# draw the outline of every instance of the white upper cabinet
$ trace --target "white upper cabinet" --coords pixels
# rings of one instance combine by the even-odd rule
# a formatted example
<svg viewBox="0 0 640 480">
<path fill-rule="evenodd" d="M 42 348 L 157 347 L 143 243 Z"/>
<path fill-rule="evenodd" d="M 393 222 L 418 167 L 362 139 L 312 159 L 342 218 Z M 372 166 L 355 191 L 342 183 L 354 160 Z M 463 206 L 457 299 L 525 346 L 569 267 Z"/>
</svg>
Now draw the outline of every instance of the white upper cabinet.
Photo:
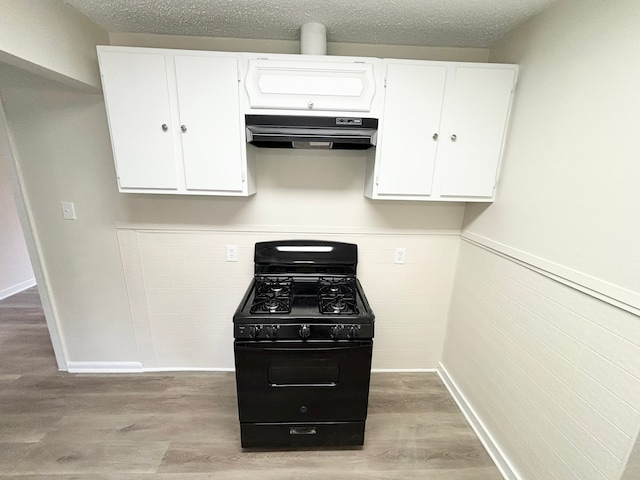
<svg viewBox="0 0 640 480">
<path fill-rule="evenodd" d="M 204 195 L 249 195 L 256 191 L 249 181 L 243 120 L 240 113 L 239 62 L 235 55 L 119 47 L 99 47 L 98 51 L 104 91 L 120 192 L 193 194 Z"/>
<path fill-rule="evenodd" d="M 429 137 L 438 135 L 447 68 L 440 66 L 389 64 L 387 70 L 387 85 L 378 151 L 382 160 L 379 166 L 377 192 L 382 195 L 417 195 L 426 196 L 431 195 L 437 147 L 437 142 Z"/>
<path fill-rule="evenodd" d="M 245 114 L 370 117 L 379 119 L 376 148 L 369 149 L 365 180 L 365 195 L 373 199 L 487 202 L 493 199 L 518 66 L 514 65 L 423 61 L 329 56 L 214 52 L 106 46 L 100 46 L 98 54 L 120 192 L 247 196 L 255 193 L 254 164 L 260 150 L 246 144 Z"/>
<path fill-rule="evenodd" d="M 375 199 L 432 200 L 443 201 L 492 201 L 518 67 L 514 65 L 386 60 L 386 83 L 384 105 L 377 149 L 369 155 L 364 194 Z"/>
<path fill-rule="evenodd" d="M 246 147 L 240 131 L 242 125 L 238 100 L 238 67 L 236 58 L 228 58 L 177 56 L 175 62 L 180 124 L 184 165 L 185 185 L 187 190 L 243 191 L 243 173 L 242 152 Z"/>
<path fill-rule="evenodd" d="M 107 51 L 100 54 L 100 63 L 104 93 L 107 105 L 114 154 L 120 189 L 161 189 L 169 191 L 177 189 L 177 175 L 174 157 L 174 138 L 173 131 L 175 127 L 171 114 L 165 57 L 161 54 L 139 54 Z"/>
<path fill-rule="evenodd" d="M 346 57 L 326 57 L 294 55 L 275 55 L 268 58 L 246 58 L 246 110 L 255 113 L 269 113 L 263 110 L 291 111 L 295 114 L 305 115 L 320 112 L 325 115 L 329 112 L 351 112 L 371 115 L 377 113 L 375 100 L 376 88 L 375 68 L 381 64 L 379 59 L 361 59 Z"/>
<path fill-rule="evenodd" d="M 452 89 L 445 107 L 447 116 L 443 118 L 443 136 L 441 140 L 442 155 L 444 159 L 440 195 L 460 197 L 492 197 L 504 138 L 516 73 L 515 68 L 505 68 L 457 67 Z"/>
</svg>

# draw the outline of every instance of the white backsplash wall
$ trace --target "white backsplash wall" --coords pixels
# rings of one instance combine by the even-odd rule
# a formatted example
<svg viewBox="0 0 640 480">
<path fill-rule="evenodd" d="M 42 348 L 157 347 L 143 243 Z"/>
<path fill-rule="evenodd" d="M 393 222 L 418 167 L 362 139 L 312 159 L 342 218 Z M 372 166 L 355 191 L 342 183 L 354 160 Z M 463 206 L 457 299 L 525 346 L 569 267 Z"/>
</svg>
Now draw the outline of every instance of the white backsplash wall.
<svg viewBox="0 0 640 480">
<path fill-rule="evenodd" d="M 640 427 L 640 320 L 637 316 L 582 293 L 505 257 L 462 239 L 442 364 L 494 439 L 523 479 L 592 480 L 619 480 Z"/>
<path fill-rule="evenodd" d="M 119 229 L 118 235 L 140 359 L 145 369 L 234 369 L 232 317 L 253 275 L 253 254 L 255 242 L 291 238 L 316 238 L 356 243 L 359 247 L 358 276 L 376 316 L 373 369 L 435 369 L 440 361 L 459 242 L 459 235 L 433 233 L 415 234 L 337 234 L 211 230 L 179 230 Z M 406 264 L 393 264 L 395 247 L 406 247 Z M 237 244 L 238 262 L 226 262 L 226 247 Z"/>
<path fill-rule="evenodd" d="M 120 204 L 119 223 L 131 226 L 176 228 L 183 225 L 187 230 L 196 227 L 264 231 L 307 231 L 332 233 L 345 232 L 395 233 L 409 231 L 413 233 L 449 232 L 459 234 L 466 204 L 459 202 L 374 201 L 364 197 L 364 187 L 366 152 L 343 150 L 262 149 L 256 152 L 256 172 L 257 193 L 249 197 L 221 197 L 169 195 L 120 194 L 118 200 Z"/>
</svg>

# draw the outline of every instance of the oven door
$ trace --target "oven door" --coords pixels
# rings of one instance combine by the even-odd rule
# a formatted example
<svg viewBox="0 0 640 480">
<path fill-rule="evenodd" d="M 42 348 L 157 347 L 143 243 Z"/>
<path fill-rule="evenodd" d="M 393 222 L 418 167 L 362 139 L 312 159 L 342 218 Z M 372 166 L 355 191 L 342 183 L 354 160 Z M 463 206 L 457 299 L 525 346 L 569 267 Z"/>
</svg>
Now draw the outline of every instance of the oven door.
<svg viewBox="0 0 640 480">
<path fill-rule="evenodd" d="M 236 376 L 240 423 L 250 423 L 348 421 L 364 421 L 367 411 L 372 349 L 372 341 L 299 341 L 247 342 L 236 340 L 234 345 L 236 368 Z"/>
</svg>

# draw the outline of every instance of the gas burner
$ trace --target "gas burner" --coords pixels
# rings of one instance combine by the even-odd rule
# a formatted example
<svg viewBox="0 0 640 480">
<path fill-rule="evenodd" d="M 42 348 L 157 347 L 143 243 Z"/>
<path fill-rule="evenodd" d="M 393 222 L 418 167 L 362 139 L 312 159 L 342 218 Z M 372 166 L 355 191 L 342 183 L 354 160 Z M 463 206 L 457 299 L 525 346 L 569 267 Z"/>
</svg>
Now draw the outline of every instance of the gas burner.
<svg viewBox="0 0 640 480">
<path fill-rule="evenodd" d="M 333 308 L 333 312 L 336 313 L 340 313 L 346 309 L 348 305 L 341 299 L 339 299 L 331 304 L 331 308 Z"/>
<path fill-rule="evenodd" d="M 325 314 L 333 314 L 354 315 L 359 313 L 355 297 L 355 282 L 353 278 L 320 278 L 318 281 L 318 304 L 320 313 Z"/>
<path fill-rule="evenodd" d="M 291 303 L 289 297 L 281 298 L 273 296 L 267 296 L 263 297 L 256 297 L 251 308 L 251 313 L 289 313 L 291 309 Z"/>
<path fill-rule="evenodd" d="M 291 293 L 291 287 L 294 280 L 290 277 L 285 277 L 281 278 L 273 277 L 266 277 L 262 278 L 256 279 L 256 297 L 260 297 L 269 295 L 273 295 L 279 298 L 282 297 L 290 297 Z"/>
<path fill-rule="evenodd" d="M 267 313 L 274 314 L 289 313 L 291 310 L 291 289 L 293 281 L 290 277 L 279 278 L 273 277 L 256 278 L 256 293 L 250 311 L 252 313 Z"/>
<path fill-rule="evenodd" d="M 319 309 L 321 314 L 336 315 L 355 315 L 359 313 L 355 299 L 352 297 L 334 296 L 336 297 L 319 297 Z"/>
<path fill-rule="evenodd" d="M 318 279 L 318 294 L 321 296 L 354 296 L 355 288 L 355 282 L 354 278 L 332 278 L 322 277 Z"/>
</svg>

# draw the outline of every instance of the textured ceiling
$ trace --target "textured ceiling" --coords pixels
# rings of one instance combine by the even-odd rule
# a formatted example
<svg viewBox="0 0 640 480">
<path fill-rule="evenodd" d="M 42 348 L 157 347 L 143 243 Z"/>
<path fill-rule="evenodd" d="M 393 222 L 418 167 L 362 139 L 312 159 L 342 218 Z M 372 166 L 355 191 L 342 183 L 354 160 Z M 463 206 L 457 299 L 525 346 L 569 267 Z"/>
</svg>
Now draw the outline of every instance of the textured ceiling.
<svg viewBox="0 0 640 480">
<path fill-rule="evenodd" d="M 333 42 L 454 47 L 489 47 L 510 29 L 558 0 L 64 0 L 69 4 L 110 32 L 125 32 L 263 39 L 299 40 L 301 24 L 318 21 L 327 27 L 327 41 Z"/>
</svg>

